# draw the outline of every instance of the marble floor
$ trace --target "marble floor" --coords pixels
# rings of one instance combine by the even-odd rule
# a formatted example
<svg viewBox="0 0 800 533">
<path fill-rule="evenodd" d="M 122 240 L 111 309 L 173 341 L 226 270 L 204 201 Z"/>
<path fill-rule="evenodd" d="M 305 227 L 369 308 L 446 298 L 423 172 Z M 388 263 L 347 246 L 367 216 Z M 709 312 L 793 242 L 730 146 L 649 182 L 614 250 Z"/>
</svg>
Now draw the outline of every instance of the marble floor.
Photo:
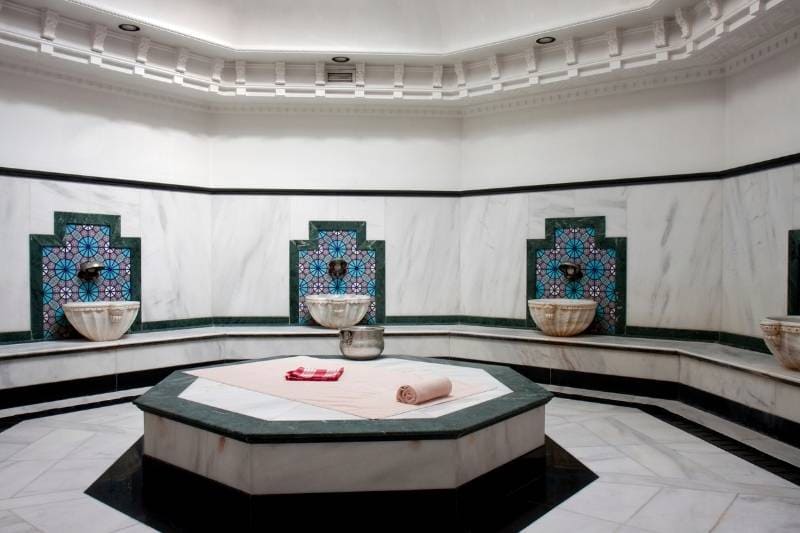
<svg viewBox="0 0 800 533">
<path fill-rule="evenodd" d="M 735 532 L 800 531 L 800 487 L 635 408 L 557 397 L 547 407 L 546 434 L 598 474 L 598 479 L 524 530 L 532 532 Z M 77 532 L 152 531 L 148 527 L 84 494 L 84 490 L 142 435 L 142 415 L 131 403 L 121 403 L 25 420 L 0 433 L 0 532 Z M 721 420 L 705 420 L 730 434 L 759 441 L 748 430 Z M 772 443 L 791 462 L 800 456 L 796 450 Z M 24 412 L 73 406 L 76 400 L 66 403 L 26 408 Z M 19 411 L 0 411 L 0 418 L 17 415 Z M 104 396 L 83 401 L 107 401 L 114 397 Z"/>
</svg>

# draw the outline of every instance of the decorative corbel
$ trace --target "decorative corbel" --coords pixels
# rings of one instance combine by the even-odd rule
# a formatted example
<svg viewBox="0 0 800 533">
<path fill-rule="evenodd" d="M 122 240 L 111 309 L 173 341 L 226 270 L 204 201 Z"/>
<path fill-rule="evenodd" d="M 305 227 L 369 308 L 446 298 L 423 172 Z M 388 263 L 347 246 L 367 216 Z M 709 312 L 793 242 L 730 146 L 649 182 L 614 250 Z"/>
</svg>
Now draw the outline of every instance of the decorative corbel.
<svg viewBox="0 0 800 533">
<path fill-rule="evenodd" d="M 41 37 L 52 42 L 56 36 L 56 30 L 60 20 L 60 15 L 54 11 L 48 9 L 43 11 L 42 16 Z"/>
</svg>

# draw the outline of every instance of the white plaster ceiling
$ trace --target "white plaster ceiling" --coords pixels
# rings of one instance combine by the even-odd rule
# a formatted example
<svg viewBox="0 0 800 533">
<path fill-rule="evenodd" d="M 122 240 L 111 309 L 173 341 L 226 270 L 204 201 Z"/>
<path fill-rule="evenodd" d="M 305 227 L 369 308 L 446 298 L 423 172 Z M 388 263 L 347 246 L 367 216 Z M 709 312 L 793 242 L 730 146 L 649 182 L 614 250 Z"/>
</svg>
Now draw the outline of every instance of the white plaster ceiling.
<svg viewBox="0 0 800 533">
<path fill-rule="evenodd" d="M 11 75 L 36 72 L 45 77 L 154 91 L 184 101 L 204 101 L 221 108 L 250 108 L 259 100 L 269 107 L 293 100 L 303 107 L 337 106 L 346 101 L 366 112 L 364 101 L 386 108 L 427 106 L 449 116 L 460 106 L 465 113 L 502 111 L 514 106 L 556 102 L 723 76 L 770 54 L 800 43 L 800 0 L 563 0 L 229 0 L 0 0 L 0 69 Z M 198 33 L 203 28 L 245 38 L 249 30 L 258 39 L 269 39 L 272 49 L 244 50 L 241 43 L 214 44 Z M 126 20 L 142 25 L 141 33 L 121 32 L 115 27 Z M 345 53 L 354 59 L 344 67 L 330 62 L 330 56 Z M 371 51 L 354 54 L 342 48 L 320 51 L 336 43 Z M 533 44 L 536 35 L 557 35 L 555 44 Z M 125 7 L 141 14 L 121 16 L 108 11 Z M 348 25 L 348 32 L 331 32 L 338 22 Z M 323 16 L 333 5 L 339 10 L 327 19 Z M 381 54 L 379 46 L 394 46 Z M 561 24 L 560 29 L 537 30 Z M 535 32 L 518 39 L 519 32 Z M 413 52 L 425 48 L 439 52 Z M 346 75 L 345 81 L 329 74 Z"/>
<path fill-rule="evenodd" d="M 114 26 L 125 21 L 135 21 L 156 39 L 172 46 L 189 46 L 183 39 L 202 42 L 212 48 L 227 49 L 228 53 L 249 52 L 248 58 L 275 59 L 274 55 L 290 53 L 328 57 L 332 54 L 349 54 L 366 61 L 389 54 L 395 60 L 433 56 L 439 59 L 456 55 L 468 58 L 470 52 L 492 50 L 503 51 L 503 45 L 547 35 L 580 37 L 601 32 L 615 26 L 629 27 L 648 22 L 657 17 L 670 15 L 678 8 L 697 3 L 688 0 L 224 0 L 22 0 L 30 7 L 49 8 L 79 20 L 90 20 Z M 198 51 L 212 53 L 211 49 Z"/>
</svg>

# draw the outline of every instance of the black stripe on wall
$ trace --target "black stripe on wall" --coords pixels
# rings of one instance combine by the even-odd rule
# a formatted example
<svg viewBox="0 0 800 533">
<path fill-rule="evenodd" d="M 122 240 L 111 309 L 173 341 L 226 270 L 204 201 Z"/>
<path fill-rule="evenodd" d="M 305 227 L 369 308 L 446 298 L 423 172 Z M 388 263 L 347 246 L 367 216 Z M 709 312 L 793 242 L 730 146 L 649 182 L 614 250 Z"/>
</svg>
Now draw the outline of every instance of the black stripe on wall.
<svg viewBox="0 0 800 533">
<path fill-rule="evenodd" d="M 143 189 L 218 195 L 266 195 L 277 196 L 288 195 L 392 197 L 461 197 L 596 188 L 690 182 L 724 179 L 800 163 L 800 152 L 780 157 L 719 171 L 624 178 L 601 179 L 508 187 L 460 190 L 408 190 L 388 189 L 384 190 L 358 189 L 285 189 L 263 188 L 220 188 L 185 185 L 117 178 L 102 177 L 5 167 L 0 167 L 0 175 L 11 177 L 25 178 L 72 183 L 90 184 Z"/>
</svg>

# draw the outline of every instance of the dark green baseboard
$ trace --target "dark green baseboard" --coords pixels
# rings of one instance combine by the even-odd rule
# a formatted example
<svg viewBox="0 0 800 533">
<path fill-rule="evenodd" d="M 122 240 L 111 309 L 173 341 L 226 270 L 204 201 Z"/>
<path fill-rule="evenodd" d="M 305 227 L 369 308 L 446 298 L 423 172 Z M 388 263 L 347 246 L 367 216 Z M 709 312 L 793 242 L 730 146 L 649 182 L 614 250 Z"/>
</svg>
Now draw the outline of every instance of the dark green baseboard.
<svg viewBox="0 0 800 533">
<path fill-rule="evenodd" d="M 32 341 L 32 335 L 30 331 L 19 331 L 17 332 L 0 332 L 0 344 L 13 343 Z"/>
<path fill-rule="evenodd" d="M 664 328 L 633 326 L 627 326 L 625 332 L 625 336 L 664 339 L 669 339 L 689 341 L 714 342 L 719 342 L 720 337 L 720 333 L 716 331 Z"/>
<path fill-rule="evenodd" d="M 290 325 L 289 317 L 257 316 L 249 316 L 229 317 L 203 317 L 188 319 L 169 320 L 142 322 L 142 331 L 150 331 L 191 328 L 218 326 L 235 326 L 258 325 Z"/>
<path fill-rule="evenodd" d="M 761 338 L 715 331 L 646 327 L 636 326 L 626 326 L 624 336 L 686 341 L 715 342 L 735 347 L 770 354 L 769 350 Z M 289 316 L 234 316 L 230 317 L 204 317 L 185 319 L 141 322 L 141 331 L 153 331 L 218 326 L 279 325 L 291 326 Z M 520 319 L 463 315 L 401 315 L 399 316 L 387 316 L 385 323 L 389 325 L 455 325 L 460 324 L 525 329 L 529 329 L 525 319 Z M 31 332 L 0 332 L 0 344 L 16 343 L 31 341 Z"/>
</svg>

